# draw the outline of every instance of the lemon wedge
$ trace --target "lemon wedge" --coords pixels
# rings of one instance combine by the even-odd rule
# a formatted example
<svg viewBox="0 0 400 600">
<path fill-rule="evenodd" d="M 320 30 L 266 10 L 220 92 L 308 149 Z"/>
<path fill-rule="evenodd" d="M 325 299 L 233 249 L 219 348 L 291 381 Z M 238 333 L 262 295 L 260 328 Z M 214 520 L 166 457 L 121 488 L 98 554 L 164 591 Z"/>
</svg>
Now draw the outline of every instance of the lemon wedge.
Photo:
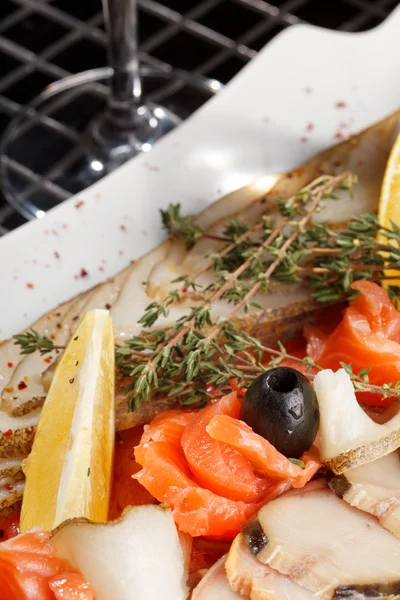
<svg viewBox="0 0 400 600">
<path fill-rule="evenodd" d="M 85 314 L 64 353 L 57 368 L 41 414 L 32 450 L 24 465 L 26 483 L 21 512 L 21 531 L 37 526 L 49 531 L 67 519 L 78 517 L 85 517 L 95 522 L 107 521 L 115 434 L 114 393 L 114 343 L 112 322 L 107 310 L 94 310 Z"/>
<path fill-rule="evenodd" d="M 378 212 L 378 219 L 381 226 L 392 229 L 392 222 L 399 226 L 400 224 L 400 134 L 398 134 L 387 163 L 381 189 Z M 399 271 L 387 270 L 385 275 L 395 277 L 395 279 L 386 281 L 384 285 L 400 285 Z M 388 244 L 388 240 L 382 236 L 378 235 L 378 241 L 384 244 Z"/>
</svg>

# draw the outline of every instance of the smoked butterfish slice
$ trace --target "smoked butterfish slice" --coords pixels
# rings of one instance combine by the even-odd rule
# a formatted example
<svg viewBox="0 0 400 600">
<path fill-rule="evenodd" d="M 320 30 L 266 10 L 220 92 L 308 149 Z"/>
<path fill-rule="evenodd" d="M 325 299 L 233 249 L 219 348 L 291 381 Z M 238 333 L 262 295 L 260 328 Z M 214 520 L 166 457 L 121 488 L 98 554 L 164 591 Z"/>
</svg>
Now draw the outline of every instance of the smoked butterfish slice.
<svg viewBox="0 0 400 600">
<path fill-rule="evenodd" d="M 362 598 L 388 598 L 400 593 L 400 540 L 383 528 L 376 519 L 366 513 L 351 507 L 333 494 L 323 479 L 310 484 L 301 490 L 291 491 L 265 505 L 258 513 L 258 522 L 265 536 L 264 545 L 256 555 L 258 560 L 290 578 L 299 585 L 308 589 L 321 598 L 331 599 L 345 596 L 343 590 L 347 591 L 347 597 Z M 374 596 L 366 595 L 373 590 Z M 386 595 L 389 588 L 391 596 Z"/>
</svg>

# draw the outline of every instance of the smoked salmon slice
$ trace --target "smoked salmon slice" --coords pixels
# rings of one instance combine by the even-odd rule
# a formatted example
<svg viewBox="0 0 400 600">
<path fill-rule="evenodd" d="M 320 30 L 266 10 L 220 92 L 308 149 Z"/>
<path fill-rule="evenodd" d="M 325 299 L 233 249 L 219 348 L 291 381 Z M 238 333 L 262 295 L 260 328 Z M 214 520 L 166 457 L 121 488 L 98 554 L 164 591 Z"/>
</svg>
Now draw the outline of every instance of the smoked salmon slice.
<svg viewBox="0 0 400 600">
<path fill-rule="evenodd" d="M 89 585 L 80 574 L 68 572 L 57 575 L 49 580 L 49 586 L 54 595 L 57 600 L 95 600 L 93 593 Z"/>
<path fill-rule="evenodd" d="M 134 448 L 139 442 L 143 434 L 143 427 L 140 426 L 119 432 L 116 439 L 115 446 L 114 468 L 110 499 L 109 516 L 109 520 L 114 520 L 120 517 L 124 509 L 129 506 L 137 506 L 147 504 L 154 504 L 156 501 L 147 490 L 131 477 L 140 470 L 141 466 L 135 461 Z"/>
<path fill-rule="evenodd" d="M 149 425 L 144 426 L 144 432 L 140 443 L 147 443 L 151 441 L 166 441 L 173 444 L 180 443 L 183 431 L 186 428 L 196 415 L 196 413 L 191 411 L 175 410 L 166 410 L 158 414 Z"/>
<path fill-rule="evenodd" d="M 341 362 L 352 364 L 354 373 L 358 373 L 368 366 L 370 370 L 368 374 L 370 382 L 377 385 L 400 380 L 400 314 L 392 304 L 386 291 L 373 282 L 363 281 L 357 281 L 352 284 L 352 288 L 360 293 L 351 301 L 349 307 L 345 310 L 343 318 L 339 324 L 330 335 L 322 332 L 320 328 L 306 327 L 305 334 L 308 339 L 307 353 L 322 367 L 336 370 L 341 367 Z"/>
<path fill-rule="evenodd" d="M 244 422 L 226 415 L 217 415 L 212 418 L 206 429 L 210 436 L 214 439 L 230 445 L 238 451 L 249 460 L 255 470 L 261 474 L 277 479 L 291 480 L 293 487 L 302 487 L 314 476 L 321 466 L 317 458 L 316 451 L 306 453 L 301 457 L 305 464 L 304 468 L 292 463 L 264 438 L 255 432 Z"/>
<path fill-rule="evenodd" d="M 6 600 L 93 600 L 93 594 L 89 586 L 79 574 L 68 572 L 68 565 L 58 557 L 50 540 L 50 533 L 46 532 L 34 531 L 10 539 L 0 545 L 0 598 Z M 55 581 L 56 588 L 55 592 L 51 587 Z M 63 573 L 62 579 L 59 574 Z"/>
<path fill-rule="evenodd" d="M 223 414 L 238 418 L 241 404 L 236 391 L 194 413 L 183 411 L 168 411 L 158 416 L 145 430 L 140 443 L 135 449 L 135 459 L 142 466 L 142 470 L 133 476 L 151 495 L 171 508 L 174 519 L 180 530 L 195 537 L 204 536 L 222 540 L 232 540 L 246 521 L 255 514 L 260 506 L 292 487 L 291 479 L 281 480 L 256 476 L 250 461 L 238 450 L 211 438 L 206 429 L 213 417 Z M 232 493 L 244 499 L 232 499 Z"/>
<path fill-rule="evenodd" d="M 196 415 L 186 427 L 183 433 L 181 442 L 185 457 L 194 480 L 202 487 L 220 496 L 233 500 L 243 501 L 247 503 L 258 502 L 262 499 L 268 487 L 268 482 L 256 475 L 250 462 L 242 453 L 226 443 L 222 443 L 211 438 L 206 428 L 215 415 L 228 415 L 235 421 L 239 416 L 241 405 L 236 392 L 232 392 L 217 402 L 210 404 Z"/>
<path fill-rule="evenodd" d="M 180 530 L 194 536 L 225 536 L 232 539 L 247 520 L 258 511 L 259 504 L 248 504 L 231 500 L 218 496 L 210 491 L 202 488 L 191 479 L 189 471 L 182 448 L 162 441 L 138 446 L 135 450 L 135 458 L 144 468 L 134 476 L 158 501 L 164 502 L 171 508 L 174 519 Z"/>
</svg>

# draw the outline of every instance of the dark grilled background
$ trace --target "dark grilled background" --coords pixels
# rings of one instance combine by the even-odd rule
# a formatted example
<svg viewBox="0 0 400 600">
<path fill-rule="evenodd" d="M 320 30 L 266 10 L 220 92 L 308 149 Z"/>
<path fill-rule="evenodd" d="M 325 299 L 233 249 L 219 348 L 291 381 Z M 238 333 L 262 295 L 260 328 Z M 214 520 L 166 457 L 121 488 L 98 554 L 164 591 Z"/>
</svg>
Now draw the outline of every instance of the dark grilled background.
<svg viewBox="0 0 400 600">
<path fill-rule="evenodd" d="M 397 0 L 256 0 L 139 0 L 141 57 L 143 62 L 152 65 L 171 65 L 212 77 L 226 83 L 233 77 L 277 34 L 290 25 L 305 22 L 329 28 L 355 32 L 370 29 L 381 23 L 398 4 Z M 49 83 L 67 75 L 106 64 L 106 40 L 100 0 L 0 0 L 0 134 L 19 107 L 34 97 Z M 25 220 L 0 198 L 0 235 L 20 225 Z M 188 108 L 189 113 L 198 107 L 192 103 Z M 62 117 L 60 117 L 60 132 L 62 128 Z"/>
</svg>

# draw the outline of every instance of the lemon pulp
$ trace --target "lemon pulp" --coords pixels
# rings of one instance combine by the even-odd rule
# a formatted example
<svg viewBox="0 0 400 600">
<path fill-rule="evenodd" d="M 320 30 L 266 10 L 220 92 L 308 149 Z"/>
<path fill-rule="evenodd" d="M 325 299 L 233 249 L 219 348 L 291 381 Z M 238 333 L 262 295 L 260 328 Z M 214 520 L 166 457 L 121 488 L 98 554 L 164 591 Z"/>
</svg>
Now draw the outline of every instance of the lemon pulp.
<svg viewBox="0 0 400 600">
<path fill-rule="evenodd" d="M 85 517 L 96 522 L 107 521 L 115 434 L 114 383 L 115 376 L 113 327 L 108 311 L 94 310 L 86 313 L 66 349 L 56 369 L 51 386 L 42 410 L 32 450 L 24 466 L 26 483 L 21 512 L 21 530 L 25 531 L 36 526 L 51 530 L 65 520 L 76 517 Z"/>
</svg>

